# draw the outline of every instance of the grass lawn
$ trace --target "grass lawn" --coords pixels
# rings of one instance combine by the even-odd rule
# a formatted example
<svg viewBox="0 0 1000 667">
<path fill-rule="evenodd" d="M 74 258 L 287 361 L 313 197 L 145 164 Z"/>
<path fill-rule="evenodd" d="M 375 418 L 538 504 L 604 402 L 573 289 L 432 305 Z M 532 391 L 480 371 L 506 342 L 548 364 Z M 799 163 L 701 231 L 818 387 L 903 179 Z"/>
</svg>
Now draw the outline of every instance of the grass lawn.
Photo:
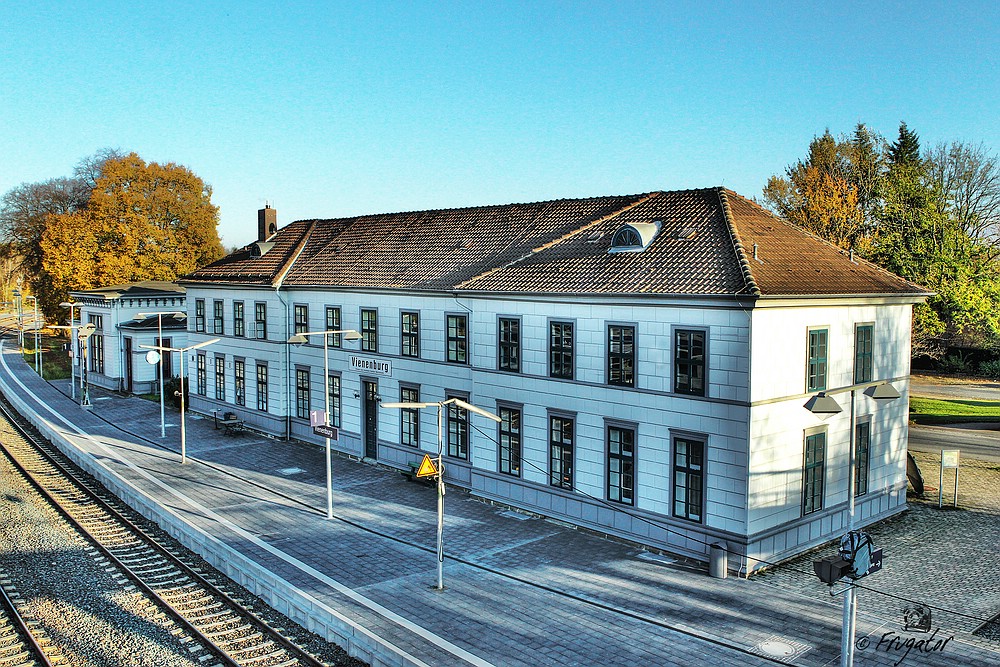
<svg viewBox="0 0 1000 667">
<path fill-rule="evenodd" d="M 53 335 L 46 331 L 39 336 L 45 380 L 70 378 L 70 359 L 67 351 L 62 349 L 63 344 L 68 343 L 68 338 Z M 24 360 L 30 365 L 35 366 L 34 336 L 32 332 L 25 332 L 24 337 Z"/>
<path fill-rule="evenodd" d="M 1000 401 L 954 400 L 936 399 L 910 396 L 910 420 L 916 424 L 925 425 L 933 425 L 978 422 L 1000 422 Z"/>
</svg>

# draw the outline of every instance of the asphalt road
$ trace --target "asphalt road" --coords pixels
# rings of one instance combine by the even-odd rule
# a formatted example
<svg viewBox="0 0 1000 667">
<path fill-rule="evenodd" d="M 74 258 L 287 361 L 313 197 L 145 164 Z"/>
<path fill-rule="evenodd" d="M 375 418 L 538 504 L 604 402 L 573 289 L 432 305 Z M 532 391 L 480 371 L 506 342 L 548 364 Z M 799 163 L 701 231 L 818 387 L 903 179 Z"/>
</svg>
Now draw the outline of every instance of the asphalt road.
<svg viewBox="0 0 1000 667">
<path fill-rule="evenodd" d="M 959 426 L 910 426 L 908 447 L 910 451 L 939 453 L 941 449 L 961 449 L 962 456 L 1000 463 L 1000 423 L 996 424 L 971 424 Z M 924 397 L 966 400 L 989 400 L 1000 401 L 1000 382 L 983 381 L 968 383 L 954 383 L 936 382 L 933 378 L 922 376 L 912 380 L 910 386 L 910 394 Z"/>
</svg>

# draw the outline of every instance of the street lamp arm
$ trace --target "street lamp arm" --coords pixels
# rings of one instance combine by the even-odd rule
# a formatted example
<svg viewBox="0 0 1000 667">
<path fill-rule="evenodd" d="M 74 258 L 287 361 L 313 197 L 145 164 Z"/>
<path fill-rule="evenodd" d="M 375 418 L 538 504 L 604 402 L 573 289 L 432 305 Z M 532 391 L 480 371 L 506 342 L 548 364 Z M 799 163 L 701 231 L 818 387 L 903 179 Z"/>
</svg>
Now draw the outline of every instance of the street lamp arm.
<svg viewBox="0 0 1000 667">
<path fill-rule="evenodd" d="M 457 398 L 451 398 L 441 403 L 441 405 L 454 404 L 466 410 L 480 415 L 499 423 L 502 421 L 500 417 L 488 411 L 477 407 Z"/>
<path fill-rule="evenodd" d="M 349 341 L 360 340 L 362 337 L 360 333 L 355 330 L 328 330 L 326 331 L 321 331 L 305 332 L 292 335 L 286 342 L 292 344 L 303 344 L 307 342 L 307 337 L 317 335 L 343 335 L 344 339 Z"/>
<path fill-rule="evenodd" d="M 410 409 L 421 409 L 429 407 L 432 405 L 437 405 L 436 403 L 414 402 L 384 402 L 379 404 L 383 408 Z"/>
</svg>

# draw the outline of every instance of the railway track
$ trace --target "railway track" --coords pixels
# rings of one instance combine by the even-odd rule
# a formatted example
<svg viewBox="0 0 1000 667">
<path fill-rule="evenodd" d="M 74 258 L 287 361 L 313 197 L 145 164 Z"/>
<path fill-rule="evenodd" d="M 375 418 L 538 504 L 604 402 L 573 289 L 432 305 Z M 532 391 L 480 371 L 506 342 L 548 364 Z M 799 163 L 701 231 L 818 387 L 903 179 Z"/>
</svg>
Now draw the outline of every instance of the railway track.
<svg viewBox="0 0 1000 667">
<path fill-rule="evenodd" d="M 0 569 L 0 665 L 15 667 L 51 667 L 58 662 L 60 655 L 58 651 L 44 635 L 31 628 L 30 623 L 21 613 L 19 606 L 19 598 L 5 572 Z"/>
<path fill-rule="evenodd" d="M 207 654 L 201 664 L 231 667 L 319 667 L 327 664 L 308 654 L 283 633 L 281 628 L 272 628 L 259 618 L 247 602 L 226 590 L 226 583 L 221 576 L 202 572 L 197 564 L 186 562 L 184 550 L 143 527 L 145 522 L 119 500 L 69 463 L 57 449 L 22 426 L 20 418 L 5 402 L 0 402 L 0 417 L 12 424 L 14 432 L 3 441 L 3 454 L 18 471 L 99 554 L 97 558 L 126 586 L 135 587 L 170 620 L 177 630 L 199 644 Z M 21 653 L 42 655 L 23 662 L 4 662 L 3 655 L 4 640 L 0 639 L 0 665 L 47 665 L 43 654 L 25 648 Z M 0 622 L 0 636 L 4 636 L 4 626 Z"/>
</svg>

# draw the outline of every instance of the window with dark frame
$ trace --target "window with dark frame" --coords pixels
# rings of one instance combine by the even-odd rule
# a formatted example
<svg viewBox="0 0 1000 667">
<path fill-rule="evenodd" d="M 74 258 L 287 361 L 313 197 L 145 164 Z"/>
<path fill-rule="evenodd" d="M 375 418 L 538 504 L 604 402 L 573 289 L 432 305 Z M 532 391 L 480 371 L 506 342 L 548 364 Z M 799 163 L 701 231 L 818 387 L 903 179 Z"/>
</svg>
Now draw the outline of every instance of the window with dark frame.
<svg viewBox="0 0 1000 667">
<path fill-rule="evenodd" d="M 268 409 L 268 369 L 267 365 L 258 363 L 256 369 L 257 409 L 266 412 Z"/>
<path fill-rule="evenodd" d="M 341 310 L 339 307 L 327 306 L 325 309 L 325 331 L 338 331 L 342 330 L 341 319 Z M 328 347 L 335 348 L 341 347 L 341 338 L 342 334 L 337 333 L 335 334 L 327 334 L 327 339 L 326 343 Z"/>
<path fill-rule="evenodd" d="M 304 419 L 310 419 L 310 373 L 308 369 L 296 369 L 296 417 Z"/>
<path fill-rule="evenodd" d="M 678 436 L 673 439 L 673 516 L 695 522 L 703 522 L 704 489 L 704 468 L 705 442 L 700 439 Z"/>
<path fill-rule="evenodd" d="M 513 318 L 500 318 L 498 324 L 498 369 L 503 371 L 520 372 L 520 320 Z"/>
<path fill-rule="evenodd" d="M 808 332 L 807 390 L 809 392 L 826 390 L 827 384 L 828 329 L 815 329 Z"/>
<path fill-rule="evenodd" d="M 704 396 L 706 391 L 705 370 L 705 331 L 677 329 L 674 334 L 674 392 L 691 395 Z"/>
<path fill-rule="evenodd" d="M 419 329 L 419 315 L 417 312 L 405 311 L 401 311 L 401 355 L 409 357 L 420 357 Z"/>
<path fill-rule="evenodd" d="M 419 408 L 403 408 L 401 411 L 401 444 L 413 447 L 419 447 Z M 406 403 L 415 403 L 419 402 L 419 391 L 418 387 L 400 386 L 400 401 Z"/>
<path fill-rule="evenodd" d="M 202 299 L 195 299 L 195 331 L 201 333 L 205 332 L 206 328 L 206 320 L 205 301 Z"/>
<path fill-rule="evenodd" d="M 463 315 L 446 315 L 447 357 L 447 361 L 451 363 L 466 364 L 468 360 L 467 350 L 468 350 L 467 316 Z"/>
<path fill-rule="evenodd" d="M 245 361 L 242 359 L 234 359 L 234 383 L 235 401 L 236 405 L 245 406 Z"/>
<path fill-rule="evenodd" d="M 256 302 L 255 305 L 255 323 L 254 321 L 255 330 L 254 334 L 256 339 L 266 339 L 267 335 L 267 306 L 266 302 Z"/>
<path fill-rule="evenodd" d="M 573 464 L 574 448 L 574 421 L 571 417 L 555 416 L 549 416 L 550 485 L 565 489 L 572 490 L 574 482 L 574 468 Z"/>
<path fill-rule="evenodd" d="M 304 304 L 297 304 L 293 306 L 294 322 L 294 334 L 303 334 L 308 332 L 308 326 L 309 322 L 308 317 L 308 305 Z"/>
<path fill-rule="evenodd" d="M 549 375 L 554 378 L 573 379 L 574 363 L 574 354 L 573 323 L 567 322 L 558 322 L 552 321 L 550 325 L 549 348 Z"/>
<path fill-rule="evenodd" d="M 233 301 L 233 308 L 234 330 L 234 336 L 239 337 L 245 337 L 245 328 L 244 301 Z"/>
<path fill-rule="evenodd" d="M 373 309 L 361 309 L 361 332 L 362 337 L 361 344 L 361 350 L 369 352 L 378 352 L 377 323 L 377 310 Z"/>
<path fill-rule="evenodd" d="M 213 332 L 217 335 L 224 335 L 224 301 L 220 300 L 214 300 L 213 305 Z"/>
<path fill-rule="evenodd" d="M 608 348 L 607 371 L 608 383 L 612 385 L 633 387 L 635 383 L 635 327 L 622 325 L 608 325 Z"/>
<path fill-rule="evenodd" d="M 858 325 L 855 331 L 855 353 L 854 382 L 857 384 L 873 381 L 873 325 Z"/>
<path fill-rule="evenodd" d="M 498 415 L 501 420 L 498 426 L 498 468 L 499 472 L 519 477 L 521 473 L 521 409 L 501 405 L 498 410 Z"/>
<path fill-rule="evenodd" d="M 198 395 L 205 396 L 207 393 L 207 378 L 206 355 L 202 353 L 198 353 L 196 357 L 196 390 Z"/>
<path fill-rule="evenodd" d="M 468 460 L 469 430 L 469 420 L 468 411 L 455 404 L 449 404 L 447 414 L 447 456 Z"/>
<path fill-rule="evenodd" d="M 342 395 L 341 388 L 341 375 L 330 373 L 327 379 L 327 387 L 330 413 L 328 416 L 330 426 L 341 427 L 341 400 Z"/>
<path fill-rule="evenodd" d="M 802 514 L 805 515 L 823 509 L 823 503 L 825 472 L 825 455 L 826 435 L 825 431 L 805 436 L 805 444 L 803 478 L 803 493 Z"/>
<path fill-rule="evenodd" d="M 871 423 L 866 421 L 856 424 L 855 451 L 855 496 L 860 496 L 865 495 L 868 491 L 868 486 L 870 463 L 870 443 Z"/>
<path fill-rule="evenodd" d="M 610 425 L 607 430 L 607 468 L 608 472 L 607 485 L 607 496 L 609 501 L 630 505 L 634 505 L 635 471 L 635 429 Z"/>
<path fill-rule="evenodd" d="M 215 399 L 222 401 L 226 401 L 225 365 L 225 359 L 224 355 L 217 355 L 215 358 Z"/>
</svg>

